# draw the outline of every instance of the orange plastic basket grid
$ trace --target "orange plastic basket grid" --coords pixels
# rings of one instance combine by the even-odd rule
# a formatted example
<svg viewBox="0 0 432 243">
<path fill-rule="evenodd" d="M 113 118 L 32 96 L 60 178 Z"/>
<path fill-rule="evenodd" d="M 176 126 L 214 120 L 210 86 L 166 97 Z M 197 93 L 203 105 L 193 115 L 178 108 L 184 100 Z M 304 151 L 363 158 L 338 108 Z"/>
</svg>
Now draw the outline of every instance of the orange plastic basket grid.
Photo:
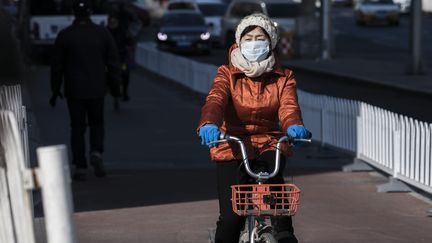
<svg viewBox="0 0 432 243">
<path fill-rule="evenodd" d="M 278 215 L 291 216 L 295 214 L 298 208 L 299 204 L 300 189 L 296 185 L 292 184 L 249 184 L 247 185 L 235 185 L 231 186 L 232 190 L 232 207 L 234 212 L 238 215 L 243 216 L 252 215 L 256 216 L 265 215 L 270 215 L 274 216 Z"/>
</svg>

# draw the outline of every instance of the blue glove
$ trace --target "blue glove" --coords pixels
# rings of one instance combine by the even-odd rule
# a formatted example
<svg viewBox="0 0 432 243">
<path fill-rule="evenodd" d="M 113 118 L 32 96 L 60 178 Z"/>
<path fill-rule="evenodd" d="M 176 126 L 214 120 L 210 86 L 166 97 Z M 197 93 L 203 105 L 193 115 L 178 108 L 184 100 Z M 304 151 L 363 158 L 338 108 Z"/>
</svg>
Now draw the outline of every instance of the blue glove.
<svg viewBox="0 0 432 243">
<path fill-rule="evenodd" d="M 287 135 L 292 138 L 299 139 L 307 139 L 311 138 L 312 134 L 303 126 L 301 125 L 291 125 L 287 130 Z M 300 144 L 298 143 L 294 143 L 294 149 L 298 149 L 300 146 Z"/>
<path fill-rule="evenodd" d="M 311 138 L 311 134 L 312 135 L 304 126 L 300 125 L 291 125 L 287 130 L 287 135 L 292 138 L 299 139 L 307 139 Z"/>
<path fill-rule="evenodd" d="M 214 141 L 219 140 L 221 132 L 217 126 L 213 124 L 207 124 L 205 125 L 199 129 L 199 135 L 201 138 L 201 143 L 202 145 L 206 145 L 210 148 L 215 147 L 217 147 L 217 144 L 210 144 L 209 146 L 209 143 Z"/>
</svg>

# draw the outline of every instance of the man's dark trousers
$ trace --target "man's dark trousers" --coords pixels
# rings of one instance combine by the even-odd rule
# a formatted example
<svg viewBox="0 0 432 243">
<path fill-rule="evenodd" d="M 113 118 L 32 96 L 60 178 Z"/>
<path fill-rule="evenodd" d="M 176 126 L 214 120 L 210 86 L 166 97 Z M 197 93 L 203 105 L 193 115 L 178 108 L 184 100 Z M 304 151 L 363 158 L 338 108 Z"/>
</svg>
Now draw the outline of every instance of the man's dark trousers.
<svg viewBox="0 0 432 243">
<path fill-rule="evenodd" d="M 73 164 L 78 168 L 87 168 L 87 165 L 85 153 L 86 149 L 85 134 L 87 123 L 90 129 L 90 152 L 96 152 L 103 153 L 104 147 L 103 140 L 104 142 L 104 98 L 88 99 L 76 99 L 68 98 L 67 101 L 71 124 L 71 144 L 73 159 Z"/>
</svg>

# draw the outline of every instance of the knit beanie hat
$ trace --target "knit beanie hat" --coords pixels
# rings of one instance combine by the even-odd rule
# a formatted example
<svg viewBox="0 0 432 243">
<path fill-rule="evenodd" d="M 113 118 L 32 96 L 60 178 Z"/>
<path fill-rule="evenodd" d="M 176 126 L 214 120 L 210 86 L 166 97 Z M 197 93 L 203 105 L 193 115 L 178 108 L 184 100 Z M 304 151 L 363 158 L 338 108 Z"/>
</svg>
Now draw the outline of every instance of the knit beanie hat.
<svg viewBox="0 0 432 243">
<path fill-rule="evenodd" d="M 276 47 L 279 37 L 278 31 L 274 23 L 270 18 L 263 14 L 259 13 L 255 13 L 255 14 L 250 15 L 243 18 L 237 27 L 235 35 L 236 41 L 236 42 L 240 47 L 240 41 L 242 32 L 249 26 L 258 26 L 264 29 L 267 33 L 269 35 L 272 49 Z"/>
</svg>

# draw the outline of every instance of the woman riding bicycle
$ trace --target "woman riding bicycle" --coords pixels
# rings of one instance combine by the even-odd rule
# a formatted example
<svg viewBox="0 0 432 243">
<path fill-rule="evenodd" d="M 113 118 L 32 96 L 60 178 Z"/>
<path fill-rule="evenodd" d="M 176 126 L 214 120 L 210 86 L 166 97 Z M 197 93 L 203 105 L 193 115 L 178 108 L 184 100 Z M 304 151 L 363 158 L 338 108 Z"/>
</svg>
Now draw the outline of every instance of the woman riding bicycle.
<svg viewBox="0 0 432 243">
<path fill-rule="evenodd" d="M 260 14 L 254 14 L 244 18 L 237 27 L 235 35 L 236 42 L 229 50 L 229 64 L 220 66 L 201 112 L 198 131 L 202 144 L 210 147 L 211 159 L 217 162 L 217 183 L 220 212 L 215 238 L 215 243 L 238 243 L 240 233 L 244 225 L 245 218 L 237 215 L 232 210 L 230 185 L 253 183 L 253 179 L 249 177 L 241 163 L 241 154 L 239 148 L 234 144 L 227 143 L 218 145 L 209 144 L 213 141 L 218 140 L 221 132 L 241 138 L 245 143 L 248 156 L 252 167 L 254 171 L 272 170 L 275 153 L 275 146 L 279 138 L 286 135 L 296 138 L 310 138 L 311 134 L 303 125 L 300 108 L 297 101 L 296 84 L 293 72 L 287 69 L 282 69 L 277 62 L 273 51 L 277 44 L 279 36 L 275 25 L 267 16 Z M 293 229 L 291 217 L 278 217 L 271 220 L 280 243 L 297 242 Z M 279 174 L 267 182 L 277 184 L 284 183 L 283 172 L 285 161 L 283 156 Z M 291 154 L 291 148 L 287 145 L 281 150 L 286 157 Z"/>
</svg>

